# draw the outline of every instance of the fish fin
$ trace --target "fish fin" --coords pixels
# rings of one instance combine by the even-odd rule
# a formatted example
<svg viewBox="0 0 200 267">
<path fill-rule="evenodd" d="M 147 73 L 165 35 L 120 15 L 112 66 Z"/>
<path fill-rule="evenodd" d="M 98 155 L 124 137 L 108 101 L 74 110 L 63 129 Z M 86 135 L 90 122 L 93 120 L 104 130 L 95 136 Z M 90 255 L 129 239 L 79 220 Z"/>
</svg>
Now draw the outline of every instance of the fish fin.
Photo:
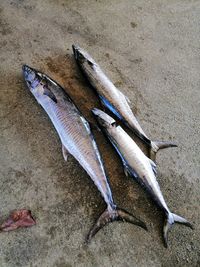
<svg viewBox="0 0 200 267">
<path fill-rule="evenodd" d="M 129 171 L 127 167 L 127 166 L 124 165 L 124 172 L 127 178 L 129 175 Z"/>
<path fill-rule="evenodd" d="M 172 147 L 177 147 L 177 144 L 173 142 L 167 141 L 151 141 L 150 157 L 153 160 L 155 160 L 156 154 L 158 151 L 158 150 L 167 148 Z"/>
<path fill-rule="evenodd" d="M 126 99 L 129 104 L 131 104 L 131 103 L 130 99 L 126 96 L 125 97 Z"/>
<path fill-rule="evenodd" d="M 155 168 L 152 164 L 151 166 L 153 171 L 155 175 L 157 175 L 157 171 L 156 166 Z"/>
<path fill-rule="evenodd" d="M 136 180 L 138 177 L 138 176 L 136 172 L 130 167 L 128 166 L 130 165 L 126 164 L 127 163 L 123 161 L 124 168 L 124 172 L 127 177 L 129 176 L 127 175 L 129 175 L 135 178 Z"/>
<path fill-rule="evenodd" d="M 106 225 L 111 222 L 116 221 L 128 222 L 136 225 L 143 228 L 143 229 L 147 230 L 146 224 L 142 221 L 126 211 L 118 208 L 113 209 L 109 209 L 107 208 L 100 216 L 94 225 L 89 232 L 89 233 L 86 239 L 86 243 L 89 243 L 94 235 L 101 229 Z"/>
<path fill-rule="evenodd" d="M 167 249 L 168 245 L 168 232 L 169 230 L 173 225 L 175 223 L 183 224 L 184 225 L 191 228 L 192 229 L 194 229 L 191 223 L 190 223 L 184 218 L 180 216 L 173 213 L 169 213 L 168 212 L 167 217 L 164 224 L 163 231 L 164 244 Z"/>
<path fill-rule="evenodd" d="M 67 161 L 68 155 L 69 153 L 65 146 L 62 144 L 62 150 L 63 156 L 65 161 Z"/>
<path fill-rule="evenodd" d="M 128 177 L 130 173 L 129 174 L 129 169 L 127 164 L 124 159 L 122 155 L 121 157 L 124 169 L 124 174 L 125 172 L 126 177 Z"/>
<path fill-rule="evenodd" d="M 45 87 L 44 86 L 44 90 L 43 94 L 49 97 L 53 102 L 57 103 L 57 101 L 56 97 L 49 88 Z"/>
<path fill-rule="evenodd" d="M 131 102 L 129 98 L 125 95 L 118 89 L 120 95 L 124 97 L 129 104 L 131 104 Z"/>
<path fill-rule="evenodd" d="M 157 173 L 157 167 L 154 161 L 148 158 L 148 160 L 149 160 L 153 171 L 156 176 Z"/>
</svg>

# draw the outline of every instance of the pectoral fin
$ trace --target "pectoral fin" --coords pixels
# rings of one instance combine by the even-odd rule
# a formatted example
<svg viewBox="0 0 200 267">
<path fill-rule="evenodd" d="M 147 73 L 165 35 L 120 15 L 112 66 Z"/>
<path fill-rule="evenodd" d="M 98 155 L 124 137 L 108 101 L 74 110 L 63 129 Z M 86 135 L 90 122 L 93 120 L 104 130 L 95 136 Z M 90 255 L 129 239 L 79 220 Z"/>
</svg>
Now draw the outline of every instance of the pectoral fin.
<svg viewBox="0 0 200 267">
<path fill-rule="evenodd" d="M 152 169 L 155 175 L 157 174 L 157 167 L 154 161 L 148 158 L 150 162 Z"/>
<path fill-rule="evenodd" d="M 131 168 L 127 165 L 125 161 L 123 161 L 124 168 L 124 172 L 127 177 L 130 175 L 132 177 L 136 179 L 138 178 L 138 176 L 136 172 Z"/>
<path fill-rule="evenodd" d="M 65 161 L 67 161 L 68 156 L 69 152 L 68 151 L 65 147 L 66 146 L 62 145 L 62 150 L 63 156 Z"/>
<path fill-rule="evenodd" d="M 127 178 L 129 175 L 129 171 L 126 165 L 124 165 L 124 172 Z"/>
<path fill-rule="evenodd" d="M 129 104 L 131 104 L 131 103 L 130 99 L 126 96 L 125 97 L 126 99 Z"/>
<path fill-rule="evenodd" d="M 57 101 L 56 97 L 49 88 L 45 87 L 44 86 L 44 90 L 43 94 L 49 97 L 50 99 L 56 103 L 57 103 Z"/>
<path fill-rule="evenodd" d="M 131 102 L 129 98 L 120 91 L 119 90 L 120 95 L 125 98 L 128 103 L 130 104 Z"/>
</svg>

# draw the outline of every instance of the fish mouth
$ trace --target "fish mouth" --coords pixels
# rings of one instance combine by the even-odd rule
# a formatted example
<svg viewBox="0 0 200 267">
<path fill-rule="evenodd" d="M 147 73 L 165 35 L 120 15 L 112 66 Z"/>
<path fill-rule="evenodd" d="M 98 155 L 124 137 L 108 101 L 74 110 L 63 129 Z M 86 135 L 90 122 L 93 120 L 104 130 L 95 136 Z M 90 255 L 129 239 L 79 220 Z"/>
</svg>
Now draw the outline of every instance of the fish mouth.
<svg viewBox="0 0 200 267">
<path fill-rule="evenodd" d="M 41 74 L 39 75 L 43 74 L 38 71 L 38 70 L 31 67 L 26 64 L 25 64 L 23 65 L 22 66 L 22 70 L 24 73 L 27 72 L 29 73 L 34 72 L 36 74 Z"/>
<path fill-rule="evenodd" d="M 74 55 L 75 58 L 78 63 L 82 63 L 82 64 L 86 62 L 90 65 L 94 65 L 96 64 L 92 57 L 83 49 L 81 48 L 77 45 L 73 44 L 72 47 Z"/>
<path fill-rule="evenodd" d="M 23 75 L 26 82 L 29 82 L 31 74 L 34 73 L 35 75 L 35 72 L 33 72 L 32 68 L 25 64 L 22 66 Z"/>
<path fill-rule="evenodd" d="M 73 44 L 72 47 L 72 49 L 75 57 L 76 59 L 77 55 L 78 46 L 77 46 Z"/>
<path fill-rule="evenodd" d="M 80 51 L 80 47 L 77 45 L 73 44 L 72 47 L 72 48 L 74 55 L 75 59 L 78 60 L 79 59 Z"/>
<path fill-rule="evenodd" d="M 116 121 L 110 116 L 108 114 L 97 108 L 93 108 L 92 111 L 92 112 L 96 118 L 100 125 L 106 128 L 112 126 L 116 126 Z"/>
<path fill-rule="evenodd" d="M 42 77 L 42 73 L 35 69 L 25 64 L 22 66 L 22 70 L 24 75 L 25 81 L 27 77 L 28 78 L 29 75 L 32 74 Z"/>
<path fill-rule="evenodd" d="M 25 64 L 22 67 L 22 68 L 24 79 L 29 89 L 31 89 L 31 90 L 35 88 L 38 84 L 42 78 L 41 73 L 36 70 L 37 69 L 32 68 L 29 66 Z"/>
<path fill-rule="evenodd" d="M 33 69 L 32 68 L 25 64 L 22 66 L 22 69 L 23 73 L 29 72 Z"/>
<path fill-rule="evenodd" d="M 25 64 L 22 66 L 22 70 L 24 75 L 25 80 L 27 78 L 27 74 L 28 75 L 31 73 L 35 73 L 36 75 L 37 71 L 36 70 Z"/>
</svg>

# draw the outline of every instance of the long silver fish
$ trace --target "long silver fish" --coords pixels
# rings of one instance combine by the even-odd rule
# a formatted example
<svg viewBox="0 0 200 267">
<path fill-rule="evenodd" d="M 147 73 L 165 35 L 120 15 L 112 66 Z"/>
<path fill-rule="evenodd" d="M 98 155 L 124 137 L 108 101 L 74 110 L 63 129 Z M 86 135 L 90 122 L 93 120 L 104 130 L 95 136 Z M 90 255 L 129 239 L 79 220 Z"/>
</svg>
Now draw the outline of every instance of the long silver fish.
<svg viewBox="0 0 200 267">
<path fill-rule="evenodd" d="M 172 226 L 175 222 L 183 224 L 191 228 L 193 228 L 191 224 L 185 219 L 171 212 L 168 207 L 165 201 L 156 178 L 156 166 L 154 162 L 146 156 L 134 141 L 121 127 L 116 125 L 116 121 L 111 117 L 109 115 L 98 109 L 93 109 L 93 112 L 97 119 L 99 124 L 118 153 L 123 163 L 125 174 L 128 175 L 128 174 L 134 178 L 149 192 L 151 196 L 157 204 L 163 211 L 166 218 L 163 229 L 164 244 L 167 248 L 167 239 L 168 231 Z"/>
<path fill-rule="evenodd" d="M 73 48 L 74 56 L 78 65 L 89 82 L 97 93 L 100 99 L 102 104 L 107 108 L 117 117 L 121 120 L 144 142 L 149 146 L 150 150 L 150 157 L 155 160 L 155 155 L 159 149 L 170 147 L 174 147 L 178 146 L 173 142 L 169 142 L 151 141 L 147 136 L 141 127 L 133 113 L 129 105 L 130 102 L 128 98 L 118 89 L 115 86 L 104 73 L 99 66 L 89 54 L 78 46 L 73 45 L 72 48 Z"/>
<path fill-rule="evenodd" d="M 118 208 L 114 202 L 109 184 L 98 148 L 95 141 L 89 124 L 75 105 L 70 97 L 66 93 L 62 87 L 46 75 L 24 64 L 23 69 L 23 73 L 27 86 L 38 102 L 45 110 L 52 122 L 61 140 L 64 159 L 67 160 L 68 153 L 72 155 L 86 171 L 97 187 L 107 205 L 106 209 L 99 218 L 89 233 L 87 240 L 88 241 L 105 225 L 110 222 L 118 220 L 130 222 L 146 229 L 146 226 L 143 222 L 124 210 Z"/>
</svg>

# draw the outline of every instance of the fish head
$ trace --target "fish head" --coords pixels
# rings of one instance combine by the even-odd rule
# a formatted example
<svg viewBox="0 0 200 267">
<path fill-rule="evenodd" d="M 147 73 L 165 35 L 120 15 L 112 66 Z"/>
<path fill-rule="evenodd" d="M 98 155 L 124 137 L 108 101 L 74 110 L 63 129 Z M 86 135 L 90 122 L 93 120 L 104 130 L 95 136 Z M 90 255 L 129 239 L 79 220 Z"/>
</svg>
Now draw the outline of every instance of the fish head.
<svg viewBox="0 0 200 267">
<path fill-rule="evenodd" d="M 104 128 L 104 129 L 108 131 L 114 128 L 116 128 L 116 121 L 110 116 L 106 113 L 99 109 L 95 108 L 91 110 L 93 111 L 92 112 L 95 116 L 100 126 Z"/>
<path fill-rule="evenodd" d="M 30 91 L 32 93 L 39 103 L 46 98 L 48 98 L 45 96 L 49 93 L 47 89 L 48 88 L 48 84 L 49 78 L 44 74 L 38 71 L 37 70 L 26 65 L 23 65 L 22 69 L 23 71 L 24 78 L 28 88 Z"/>
<path fill-rule="evenodd" d="M 36 70 L 32 68 L 27 65 L 23 65 L 22 69 L 25 81 L 30 91 L 33 93 L 36 89 L 40 83 L 40 82 L 42 79 L 42 74 Z"/>
<path fill-rule="evenodd" d="M 91 67 L 95 65 L 96 65 L 96 64 L 92 57 L 84 50 L 78 46 L 76 45 L 72 45 L 72 49 L 73 49 L 74 56 L 79 65 L 83 66 L 84 65 L 86 67 Z"/>
</svg>

